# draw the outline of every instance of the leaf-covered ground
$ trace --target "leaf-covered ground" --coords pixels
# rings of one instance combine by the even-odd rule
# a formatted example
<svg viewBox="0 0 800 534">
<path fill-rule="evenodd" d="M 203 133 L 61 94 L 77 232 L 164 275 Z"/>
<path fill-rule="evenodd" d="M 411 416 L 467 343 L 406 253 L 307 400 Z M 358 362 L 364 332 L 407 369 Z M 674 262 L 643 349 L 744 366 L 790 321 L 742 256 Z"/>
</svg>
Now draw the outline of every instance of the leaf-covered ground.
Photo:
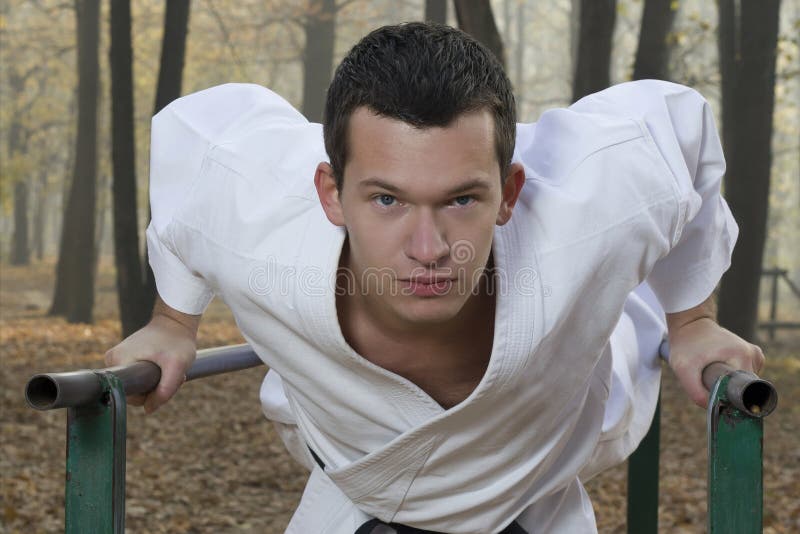
<svg viewBox="0 0 800 534">
<path fill-rule="evenodd" d="M 264 368 L 188 383 L 171 403 L 149 417 L 136 408 L 128 412 L 127 531 L 134 533 L 212 533 L 233 532 L 282 533 L 301 494 L 306 473 L 291 460 L 271 426 L 261 415 L 257 395 Z M 102 354 L 119 340 L 113 277 L 107 269 L 100 269 L 95 325 L 73 325 L 45 316 L 51 293 L 53 265 L 45 264 L 23 269 L 4 266 L 0 269 L 0 393 L 0 422 L 0 533 L 63 532 L 65 411 L 37 412 L 24 405 L 23 386 L 33 373 L 102 366 Z M 766 421 L 764 466 L 765 506 L 765 533 L 800 533 L 800 351 L 797 338 L 779 334 L 779 340 L 765 348 L 770 360 L 762 376 L 774 382 L 780 393 L 779 409 Z M 691 533 L 705 532 L 705 493 L 706 465 L 704 412 L 688 403 L 668 372 L 663 383 L 660 532 Z M 624 532 L 625 519 L 626 469 L 622 465 L 595 478 L 589 485 L 601 533 Z M 213 303 L 200 328 L 200 346 L 205 347 L 242 342 L 237 330 L 223 305 Z"/>
</svg>

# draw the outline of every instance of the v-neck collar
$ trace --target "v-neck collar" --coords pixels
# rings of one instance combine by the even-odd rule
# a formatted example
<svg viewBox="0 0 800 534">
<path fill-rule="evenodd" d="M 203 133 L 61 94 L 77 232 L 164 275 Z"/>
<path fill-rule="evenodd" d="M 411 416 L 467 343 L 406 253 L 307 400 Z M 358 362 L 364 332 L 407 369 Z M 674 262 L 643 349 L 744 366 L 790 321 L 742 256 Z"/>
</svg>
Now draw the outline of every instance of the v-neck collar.
<svg viewBox="0 0 800 534">
<path fill-rule="evenodd" d="M 490 357 L 484 376 L 466 399 L 449 409 L 444 408 L 419 386 L 407 378 L 374 364 L 359 354 L 347 343 L 338 320 L 336 301 L 336 280 L 340 259 L 346 236 L 345 230 L 330 223 L 320 209 L 310 222 L 314 231 L 309 233 L 312 237 L 304 241 L 301 257 L 306 265 L 301 267 L 316 270 L 319 285 L 316 290 L 297 291 L 296 304 L 305 324 L 309 339 L 330 357 L 339 359 L 356 372 L 363 372 L 382 379 L 383 385 L 392 389 L 387 393 L 394 399 L 404 399 L 403 407 L 418 413 L 420 423 L 431 418 L 462 410 L 478 399 L 497 392 L 527 361 L 542 323 L 534 320 L 541 309 L 542 287 L 537 273 L 536 254 L 531 243 L 523 243 L 521 225 L 513 223 L 514 216 L 507 225 L 495 227 L 492 249 L 496 272 L 494 332 Z"/>
</svg>

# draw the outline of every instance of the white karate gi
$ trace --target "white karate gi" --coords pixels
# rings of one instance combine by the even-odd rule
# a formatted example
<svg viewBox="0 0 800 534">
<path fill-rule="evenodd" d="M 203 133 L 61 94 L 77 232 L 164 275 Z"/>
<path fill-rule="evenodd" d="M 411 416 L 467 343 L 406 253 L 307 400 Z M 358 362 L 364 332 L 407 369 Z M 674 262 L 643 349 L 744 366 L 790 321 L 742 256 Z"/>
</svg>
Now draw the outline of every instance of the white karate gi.
<svg viewBox="0 0 800 534">
<path fill-rule="evenodd" d="M 362 358 L 345 342 L 336 317 L 335 275 L 345 234 L 324 217 L 312 181 L 317 162 L 326 160 L 320 125 L 309 123 L 281 97 L 255 85 L 224 85 L 181 98 L 153 118 L 151 160 L 152 222 L 147 232 L 150 259 L 162 300 L 179 311 L 199 315 L 215 294 L 228 303 L 245 338 L 272 369 L 261 392 L 265 413 L 276 422 L 292 453 L 312 469 L 308 485 L 287 532 L 306 534 L 350 534 L 371 517 L 433 531 L 459 533 L 496 533 L 515 520 L 530 533 L 595 532 L 594 514 L 580 481 L 628 456 L 649 427 L 658 391 L 658 347 L 665 331 L 663 313 L 691 308 L 708 298 L 728 264 L 738 230 L 718 190 L 725 165 L 710 110 L 700 95 L 687 88 L 661 81 L 625 83 L 584 99 L 567 109 L 548 110 L 536 124 L 519 124 L 515 159 L 525 165 L 526 182 L 509 224 L 495 229 L 493 255 L 499 278 L 492 353 L 484 378 L 465 401 L 446 411 L 415 384 Z M 326 466 L 324 470 L 310 460 L 309 446 Z"/>
</svg>

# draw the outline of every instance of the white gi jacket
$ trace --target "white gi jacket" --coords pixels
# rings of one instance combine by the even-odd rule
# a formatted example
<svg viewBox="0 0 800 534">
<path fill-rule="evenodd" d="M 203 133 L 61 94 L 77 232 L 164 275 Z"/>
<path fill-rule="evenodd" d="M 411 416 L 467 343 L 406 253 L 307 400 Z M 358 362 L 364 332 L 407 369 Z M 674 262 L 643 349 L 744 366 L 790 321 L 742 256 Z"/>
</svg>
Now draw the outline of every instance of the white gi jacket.
<svg viewBox="0 0 800 534">
<path fill-rule="evenodd" d="M 628 456 L 649 427 L 658 390 L 658 347 L 665 331 L 664 314 L 694 307 L 709 296 L 728 264 L 738 229 L 718 192 L 725 162 L 707 103 L 694 90 L 661 81 L 625 83 L 585 98 L 569 108 L 547 111 L 536 124 L 519 124 L 515 159 L 525 165 L 526 182 L 509 224 L 496 228 L 492 254 L 499 276 L 492 354 L 484 377 L 468 399 L 446 411 L 413 383 L 362 358 L 346 343 L 337 322 L 334 279 L 345 234 L 325 218 L 312 183 L 316 164 L 326 159 L 320 125 L 309 123 L 281 97 L 256 85 L 225 85 L 180 98 L 153 119 L 151 159 L 152 222 L 146 233 L 151 261 L 162 300 L 179 311 L 199 315 L 216 293 L 229 305 L 244 336 L 272 370 L 262 390 L 265 413 L 276 422 L 291 452 L 312 469 L 308 485 L 287 532 L 349 534 L 371 518 L 438 532 L 497 533 L 516 520 L 528 533 L 595 532 L 594 514 L 580 481 Z M 324 470 L 310 460 L 309 448 L 317 454 Z"/>
</svg>

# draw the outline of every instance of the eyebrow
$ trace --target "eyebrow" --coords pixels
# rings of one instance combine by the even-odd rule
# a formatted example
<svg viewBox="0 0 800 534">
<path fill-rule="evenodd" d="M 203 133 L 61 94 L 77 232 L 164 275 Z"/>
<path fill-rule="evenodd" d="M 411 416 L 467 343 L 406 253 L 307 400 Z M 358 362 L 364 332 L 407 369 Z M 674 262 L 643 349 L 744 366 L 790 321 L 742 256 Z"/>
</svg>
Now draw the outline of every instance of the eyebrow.
<svg viewBox="0 0 800 534">
<path fill-rule="evenodd" d="M 457 186 L 446 193 L 447 196 L 455 196 L 462 193 L 473 190 L 486 190 L 490 189 L 490 185 L 485 179 L 475 178 Z M 377 177 L 371 177 L 360 182 L 359 187 L 364 188 L 372 186 L 381 188 L 394 193 L 400 193 L 401 189 L 398 187 Z"/>
</svg>

